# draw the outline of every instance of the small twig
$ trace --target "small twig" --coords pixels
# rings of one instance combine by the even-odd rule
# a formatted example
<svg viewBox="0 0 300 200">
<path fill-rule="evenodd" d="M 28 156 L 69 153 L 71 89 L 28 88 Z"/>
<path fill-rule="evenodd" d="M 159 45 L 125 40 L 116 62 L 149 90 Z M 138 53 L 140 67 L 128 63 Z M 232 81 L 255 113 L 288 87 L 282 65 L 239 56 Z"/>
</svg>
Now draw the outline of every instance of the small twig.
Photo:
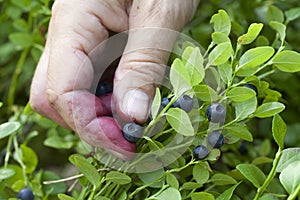
<svg viewBox="0 0 300 200">
<path fill-rule="evenodd" d="M 63 182 L 70 181 L 76 179 L 77 179 L 84 176 L 84 174 L 79 174 L 77 175 L 76 175 L 69 177 L 61 179 L 55 180 L 45 181 L 42 183 L 46 185 L 53 184 Z M 104 168 L 96 170 L 99 172 L 102 171 L 108 171 L 112 169 L 109 168 Z"/>
</svg>

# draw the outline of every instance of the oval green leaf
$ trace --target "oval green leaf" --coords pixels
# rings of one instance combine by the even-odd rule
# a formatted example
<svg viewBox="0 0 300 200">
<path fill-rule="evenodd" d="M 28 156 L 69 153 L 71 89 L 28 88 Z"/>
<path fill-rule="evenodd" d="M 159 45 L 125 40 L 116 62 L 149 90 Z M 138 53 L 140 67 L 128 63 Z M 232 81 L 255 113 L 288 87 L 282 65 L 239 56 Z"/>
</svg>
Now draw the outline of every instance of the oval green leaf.
<svg viewBox="0 0 300 200">
<path fill-rule="evenodd" d="M 156 92 L 154 98 L 152 102 L 151 111 L 152 119 L 155 119 L 159 111 L 159 109 L 161 106 L 161 94 L 159 88 L 156 88 Z"/>
<path fill-rule="evenodd" d="M 14 169 L 6 168 L 4 168 L 4 167 L 0 169 L 0 179 L 1 181 L 8 178 L 12 177 L 15 173 L 15 170 Z"/>
<path fill-rule="evenodd" d="M 258 66 L 264 63 L 272 57 L 274 53 L 274 49 L 272 47 L 266 46 L 263 46 L 259 47 L 253 48 L 247 51 L 241 56 L 238 69 L 253 68 Z"/>
<path fill-rule="evenodd" d="M 101 178 L 95 167 L 90 163 L 82 156 L 77 154 L 74 154 L 69 157 L 70 162 L 76 166 L 84 175 L 88 180 L 90 182 L 94 185 L 97 185 L 99 182 Z"/>
<path fill-rule="evenodd" d="M 281 183 L 289 194 L 291 194 L 295 192 L 297 190 L 299 190 L 300 184 L 300 175 L 299 171 L 300 167 L 300 161 L 296 161 L 292 163 L 291 163 L 283 170 L 279 176 L 280 181 Z"/>
<path fill-rule="evenodd" d="M 252 134 L 251 133 L 247 128 L 246 126 L 239 124 L 235 124 L 228 126 L 224 127 L 224 131 L 225 130 L 231 134 L 245 140 L 252 142 L 253 140 Z"/>
<path fill-rule="evenodd" d="M 114 183 L 122 185 L 127 184 L 131 182 L 131 178 L 125 174 L 117 171 L 113 171 L 109 172 L 106 176 L 106 180 L 109 181 L 113 182 Z"/>
<path fill-rule="evenodd" d="M 225 191 L 219 196 L 218 196 L 216 200 L 227 200 L 231 199 L 232 196 L 234 191 L 236 188 L 241 182 L 240 182 L 236 184 Z"/>
<path fill-rule="evenodd" d="M 228 175 L 219 173 L 214 174 L 211 178 L 210 181 L 211 182 L 215 185 L 228 185 L 235 184 L 238 182 L 235 179 Z"/>
<path fill-rule="evenodd" d="M 264 182 L 266 178 L 265 174 L 256 166 L 251 164 L 241 164 L 236 167 L 236 168 L 241 172 L 244 177 L 248 180 L 257 188 L 259 188 Z"/>
<path fill-rule="evenodd" d="M 300 148 L 287 148 L 289 149 L 284 149 L 283 151 L 276 169 L 277 172 L 281 172 L 290 164 L 297 161 L 300 161 Z"/>
<path fill-rule="evenodd" d="M 281 149 L 285 148 L 284 147 L 284 139 L 286 134 L 287 128 L 286 124 L 280 116 L 281 115 L 276 114 L 273 118 L 272 125 L 272 131 L 274 139 L 280 148 Z"/>
<path fill-rule="evenodd" d="M 208 59 L 209 60 L 208 65 L 220 65 L 225 63 L 230 57 L 232 53 L 232 47 L 230 42 L 225 42 L 218 44 L 210 53 Z"/>
<path fill-rule="evenodd" d="M 0 139 L 4 138 L 16 132 L 21 126 L 22 125 L 18 122 L 7 122 L 0 125 Z"/>
<path fill-rule="evenodd" d="M 245 87 L 234 87 L 227 93 L 227 97 L 231 100 L 236 102 L 240 102 L 248 100 L 256 96 L 256 95 L 255 91 L 249 88 Z"/>
<path fill-rule="evenodd" d="M 255 117 L 262 118 L 270 117 L 281 112 L 285 109 L 285 105 L 281 103 L 277 102 L 267 102 L 269 103 L 265 103 L 258 107 L 254 114 Z"/>
<path fill-rule="evenodd" d="M 263 27 L 263 24 L 261 23 L 252 23 L 249 27 L 247 32 L 248 33 L 244 34 L 238 38 L 238 43 L 242 45 L 250 44 L 251 43 L 256 39 Z"/>
<path fill-rule="evenodd" d="M 172 108 L 168 110 L 166 114 L 166 118 L 169 123 L 176 132 L 185 136 L 193 136 L 195 133 L 194 129 L 192 125 L 189 117 L 187 113 L 181 109 L 177 108 Z"/>
<path fill-rule="evenodd" d="M 273 64 L 280 70 L 284 72 L 296 72 L 300 71 L 300 53 L 293 51 L 289 50 L 285 50 L 277 54 L 272 60 Z"/>
<path fill-rule="evenodd" d="M 212 194 L 205 192 L 196 192 L 191 194 L 191 199 L 194 200 L 215 200 L 214 196 Z"/>
<path fill-rule="evenodd" d="M 197 183 L 202 184 L 206 183 L 208 181 L 209 177 L 209 173 L 208 169 L 203 166 L 199 165 L 194 165 L 193 170 L 193 177 L 196 181 Z"/>
<path fill-rule="evenodd" d="M 252 98 L 242 102 L 239 102 L 235 103 L 235 112 L 236 120 L 240 120 L 238 121 L 245 119 L 255 112 L 257 105 L 257 101 L 256 97 L 252 97 Z"/>
<path fill-rule="evenodd" d="M 172 187 L 168 188 L 161 193 L 156 197 L 156 199 L 161 200 L 180 200 L 182 199 L 181 196 L 180 192 L 176 189 Z"/>
<path fill-rule="evenodd" d="M 210 23 L 213 23 L 214 25 L 214 32 L 219 32 L 223 33 L 227 35 L 229 35 L 231 28 L 231 22 L 230 18 L 226 12 L 227 11 L 222 10 L 219 10 L 218 13 L 213 15 L 210 21 Z"/>
</svg>

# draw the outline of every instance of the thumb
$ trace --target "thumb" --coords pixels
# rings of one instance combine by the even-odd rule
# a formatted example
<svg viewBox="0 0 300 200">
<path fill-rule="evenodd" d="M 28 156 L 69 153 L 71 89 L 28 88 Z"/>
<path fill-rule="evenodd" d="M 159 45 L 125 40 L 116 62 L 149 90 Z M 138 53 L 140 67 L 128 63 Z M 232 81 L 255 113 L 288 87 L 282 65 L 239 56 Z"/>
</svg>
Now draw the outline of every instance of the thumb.
<svg viewBox="0 0 300 200">
<path fill-rule="evenodd" d="M 114 87 L 114 101 L 117 114 L 125 121 L 135 121 L 141 123 L 145 122 L 148 118 L 149 110 L 155 91 L 155 87 L 162 82 L 167 61 L 173 45 L 184 25 L 191 17 L 193 9 L 193 5 L 192 1 L 186 1 L 186 5 L 182 7 L 182 3 L 169 2 L 168 0 L 141 1 L 137 0 L 133 2 L 129 15 L 129 26 L 128 41 L 118 67 L 115 74 Z"/>
</svg>

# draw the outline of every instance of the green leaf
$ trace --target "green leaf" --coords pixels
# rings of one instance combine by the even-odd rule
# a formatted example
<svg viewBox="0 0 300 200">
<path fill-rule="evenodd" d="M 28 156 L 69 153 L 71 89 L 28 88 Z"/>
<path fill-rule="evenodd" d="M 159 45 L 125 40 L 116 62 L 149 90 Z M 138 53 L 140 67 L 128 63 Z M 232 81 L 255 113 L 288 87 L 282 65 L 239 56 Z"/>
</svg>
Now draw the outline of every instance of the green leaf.
<svg viewBox="0 0 300 200">
<path fill-rule="evenodd" d="M 243 120 L 245 119 L 255 112 L 257 105 L 257 99 L 256 97 L 252 97 L 252 98 L 242 102 L 239 102 L 235 103 L 235 112 L 236 120 Z"/>
<path fill-rule="evenodd" d="M 239 124 L 235 124 L 228 126 L 224 127 L 224 131 L 225 130 L 231 134 L 245 140 L 252 142 L 253 140 L 252 134 L 251 134 L 247 128 L 247 126 Z"/>
<path fill-rule="evenodd" d="M 180 57 L 182 57 L 182 61 L 185 66 L 187 62 L 191 55 L 194 50 L 194 47 L 190 46 L 189 46 L 185 48 L 183 54 L 182 52 L 182 56 Z"/>
<path fill-rule="evenodd" d="M 288 21 L 292 21 L 300 17 L 300 7 L 296 7 L 298 8 L 292 8 L 286 11 L 285 14 Z"/>
<path fill-rule="evenodd" d="M 264 182 L 266 178 L 265 174 L 257 167 L 255 165 L 249 164 L 239 164 L 236 168 L 241 172 L 244 177 L 248 180 L 257 188 L 259 188 Z"/>
<path fill-rule="evenodd" d="M 189 73 L 190 77 L 191 85 L 193 86 L 197 85 L 203 81 L 205 74 L 205 72 L 203 64 L 204 61 L 199 48 L 197 47 L 196 47 L 191 54 L 185 65 Z"/>
<path fill-rule="evenodd" d="M 138 173 L 138 176 L 140 179 L 144 184 L 148 184 L 153 183 L 150 187 L 161 188 L 163 184 L 162 177 L 163 179 L 164 175 L 165 172 L 163 168 L 153 171 L 144 173 Z"/>
<path fill-rule="evenodd" d="M 280 70 L 284 72 L 296 72 L 300 71 L 300 64 L 299 66 L 300 60 L 300 53 L 293 51 L 289 50 L 285 50 L 285 51 L 280 52 L 276 55 L 274 57 L 272 60 L 273 64 Z"/>
<path fill-rule="evenodd" d="M 268 7 L 267 16 L 267 20 L 268 22 L 273 21 L 279 21 L 277 22 L 283 23 L 284 19 L 284 15 L 282 11 L 278 8 L 275 6 L 271 5 Z"/>
<path fill-rule="evenodd" d="M 199 188 L 203 186 L 204 185 L 194 182 L 186 182 L 182 185 L 181 189 L 182 187 L 182 190 L 191 190 Z"/>
<path fill-rule="evenodd" d="M 182 199 L 181 196 L 180 192 L 176 189 L 172 187 L 169 187 L 157 196 L 156 199 L 161 200 L 180 200 Z"/>
<path fill-rule="evenodd" d="M 232 47 L 230 42 L 225 42 L 218 44 L 210 53 L 208 59 L 209 64 L 207 65 L 220 65 L 225 63 L 229 59 L 232 54 Z"/>
<path fill-rule="evenodd" d="M 216 200 L 227 200 L 231 199 L 232 196 L 234 191 L 236 188 L 241 182 L 237 183 L 225 191 L 220 195 L 218 196 Z"/>
<path fill-rule="evenodd" d="M 29 31 L 29 27 L 27 23 L 24 19 L 18 19 L 14 21 L 13 24 L 14 28 L 18 30 L 18 31 L 25 32 Z"/>
<path fill-rule="evenodd" d="M 236 102 L 240 102 L 248 100 L 256 96 L 256 95 L 255 91 L 249 88 L 245 87 L 244 87 L 238 86 L 240 87 L 235 87 L 228 91 L 227 96 L 229 99 Z"/>
<path fill-rule="evenodd" d="M 58 182 L 60 183 L 55 183 L 51 184 L 43 185 L 43 191 L 52 191 L 48 194 L 55 195 L 61 193 L 65 193 L 67 189 L 67 187 L 64 182 Z M 61 177 L 54 173 L 50 171 L 44 171 L 42 174 L 42 181 L 51 181 L 60 179 Z"/>
<path fill-rule="evenodd" d="M 270 158 L 264 156 L 260 156 L 262 157 L 258 157 L 254 159 L 254 160 L 250 163 L 254 165 L 259 165 L 268 163 L 272 163 L 274 161 L 272 160 L 274 159 Z"/>
<path fill-rule="evenodd" d="M 262 118 L 270 117 L 283 111 L 285 108 L 284 104 L 277 102 L 267 102 L 269 103 L 265 103 L 258 107 L 254 114 L 255 117 Z"/>
<path fill-rule="evenodd" d="M 45 141 L 44 139 L 44 145 L 50 147 L 58 149 L 71 149 L 69 148 L 73 147 L 73 142 L 69 141 L 67 141 L 63 138 L 58 136 L 59 135 L 52 135 L 54 136 L 47 137 Z"/>
<path fill-rule="evenodd" d="M 166 183 L 172 187 L 176 188 L 177 189 L 179 188 L 179 184 L 177 179 L 174 175 L 170 173 L 166 173 Z"/>
<path fill-rule="evenodd" d="M 57 196 L 59 200 L 76 200 L 76 199 L 70 196 L 63 194 L 58 194 Z"/>
<path fill-rule="evenodd" d="M 109 181 L 113 182 L 114 183 L 122 185 L 127 184 L 131 182 L 131 178 L 125 174 L 117 171 L 113 171 L 109 172 L 106 176 L 106 180 Z"/>
<path fill-rule="evenodd" d="M 249 27 L 247 32 L 248 33 L 244 34 L 238 38 L 238 43 L 242 45 L 249 44 L 251 43 L 256 39 L 263 27 L 263 24 L 261 23 L 252 23 Z"/>
<path fill-rule="evenodd" d="M 211 150 L 206 158 L 208 161 L 216 161 L 220 158 L 221 154 L 221 153 L 220 149 L 217 149 L 215 148 Z"/>
<path fill-rule="evenodd" d="M 194 129 L 187 113 L 181 109 L 177 108 L 171 108 L 167 111 L 166 116 L 166 118 L 169 123 L 176 132 L 181 134 L 185 136 L 193 136 L 195 133 Z"/>
<path fill-rule="evenodd" d="M 31 34 L 27 33 L 12 33 L 9 35 L 9 39 L 16 45 L 18 45 L 22 47 L 23 48 L 29 47 L 31 46 L 33 42 L 33 38 Z"/>
<path fill-rule="evenodd" d="M 170 72 L 170 81 L 174 91 L 175 96 L 179 97 L 180 96 L 187 91 L 191 89 L 190 80 L 190 78 L 188 72 L 186 68 L 180 59 L 176 58 L 172 64 Z"/>
<path fill-rule="evenodd" d="M 26 167 L 26 173 L 33 173 L 36 168 L 38 163 L 38 159 L 36 153 L 29 147 L 28 147 L 24 144 L 21 145 L 22 156 L 22 160 Z"/>
<path fill-rule="evenodd" d="M 205 192 L 196 192 L 191 194 L 191 199 L 194 200 L 215 200 L 214 196 L 212 194 Z"/>
<path fill-rule="evenodd" d="M 27 8 L 31 5 L 32 1 L 30 0 L 11 0 L 13 4 L 19 6 L 19 7 L 25 9 L 23 8 Z"/>
<path fill-rule="evenodd" d="M 76 166 L 84 175 L 88 180 L 92 184 L 95 186 L 98 184 L 101 178 L 95 167 L 86 160 L 83 156 L 76 154 L 69 156 L 69 158 L 70 162 Z"/>
<path fill-rule="evenodd" d="M 238 182 L 235 179 L 228 175 L 219 173 L 214 174 L 211 178 L 210 181 L 211 182 L 215 185 L 226 185 L 235 184 Z"/>
<path fill-rule="evenodd" d="M 0 170 L 0 181 L 4 180 L 11 177 L 16 173 L 14 169 L 13 169 L 2 167 Z"/>
<path fill-rule="evenodd" d="M 264 63 L 271 58 L 274 53 L 274 49 L 272 47 L 266 46 L 263 46 L 259 47 L 253 48 L 247 51 L 241 56 L 239 64 L 238 70 L 241 69 L 250 68 L 254 68 Z"/>
<path fill-rule="evenodd" d="M 225 33 L 223 34 L 229 35 L 231 28 L 231 21 L 227 13 L 223 10 L 219 10 L 218 13 L 213 15 L 210 21 L 210 23 L 213 23 L 214 25 L 214 32 L 218 32 Z"/>
<path fill-rule="evenodd" d="M 16 132 L 21 126 L 22 125 L 18 122 L 5 122 L 7 123 L 0 124 L 0 139 L 4 138 Z"/>
<path fill-rule="evenodd" d="M 151 110 L 151 114 L 153 119 L 155 119 L 158 113 L 159 109 L 161 105 L 161 96 L 160 89 L 158 88 L 156 88 L 156 92 L 152 103 Z"/>
<path fill-rule="evenodd" d="M 295 192 L 299 186 L 300 184 L 300 175 L 299 171 L 300 167 L 300 161 L 296 161 L 292 163 L 291 163 L 283 170 L 279 176 L 280 181 L 283 186 L 288 193 L 291 194 Z"/>
<path fill-rule="evenodd" d="M 213 33 L 212 34 L 212 41 L 216 44 L 218 44 L 226 42 L 231 42 L 227 34 L 220 32 L 215 32 Z"/>
<path fill-rule="evenodd" d="M 217 66 L 218 68 L 219 73 L 222 80 L 225 84 L 229 84 L 232 78 L 232 69 L 231 65 L 227 62 L 225 63 Z"/>
<path fill-rule="evenodd" d="M 289 149 L 284 149 L 283 151 L 276 169 L 277 172 L 281 172 L 290 164 L 297 161 L 300 161 L 300 148 L 287 148 Z"/>
<path fill-rule="evenodd" d="M 275 21 L 272 21 L 269 23 L 272 28 L 277 32 L 281 41 L 284 42 L 286 35 L 286 26 L 283 24 L 279 22 Z"/>
<path fill-rule="evenodd" d="M 197 183 L 202 184 L 206 183 L 208 181 L 209 177 L 209 173 L 208 169 L 203 166 L 199 165 L 194 165 L 193 170 L 193 177 L 196 181 Z"/>
<path fill-rule="evenodd" d="M 286 134 L 287 128 L 286 124 L 280 116 L 281 115 L 276 114 L 273 118 L 272 125 L 272 131 L 274 139 L 280 148 L 281 149 L 285 148 L 284 147 L 284 138 Z"/>
<path fill-rule="evenodd" d="M 207 85 L 199 85 L 194 87 L 195 96 L 199 99 L 203 101 L 211 101 L 211 102 L 215 101 L 219 98 L 218 95 L 215 90 L 214 90 L 210 87 Z"/>
</svg>

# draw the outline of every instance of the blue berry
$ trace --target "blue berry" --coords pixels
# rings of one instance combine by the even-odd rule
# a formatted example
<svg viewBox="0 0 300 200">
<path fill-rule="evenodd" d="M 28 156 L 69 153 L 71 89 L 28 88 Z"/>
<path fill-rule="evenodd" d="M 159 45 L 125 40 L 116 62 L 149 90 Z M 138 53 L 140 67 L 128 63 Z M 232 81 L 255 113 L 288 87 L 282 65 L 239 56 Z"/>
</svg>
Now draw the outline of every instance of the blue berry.
<svg viewBox="0 0 300 200">
<path fill-rule="evenodd" d="M 224 123 L 226 114 L 226 110 L 223 105 L 222 105 L 218 103 L 214 103 L 212 104 L 207 108 L 206 112 L 206 116 L 208 119 L 210 121 L 214 123 L 222 123 L 220 124 Z"/>
<path fill-rule="evenodd" d="M 179 104 L 179 107 L 186 112 L 190 112 L 192 110 L 193 106 L 193 100 L 190 96 L 186 95 L 182 95 L 184 96 L 179 97 L 179 99 L 177 100 Z"/>
<path fill-rule="evenodd" d="M 208 144 L 214 148 L 221 148 L 223 144 L 223 134 L 222 136 L 221 131 L 214 131 L 210 133 L 209 133 L 207 137 L 207 140 Z"/>
<path fill-rule="evenodd" d="M 112 88 L 109 84 L 105 83 L 99 82 L 97 86 L 96 92 L 95 95 L 99 97 L 100 96 L 105 94 L 110 93 L 112 92 Z"/>
<path fill-rule="evenodd" d="M 208 149 L 204 146 L 202 145 L 198 145 L 200 146 L 196 146 L 193 150 L 193 155 L 196 160 L 201 160 L 207 157 L 208 153 Z"/>
<path fill-rule="evenodd" d="M 125 124 L 124 128 L 123 129 L 123 135 L 126 140 L 133 143 L 137 142 L 140 138 L 142 138 L 143 133 L 143 129 L 142 126 L 139 125 L 135 123 L 132 122 L 130 123 Z"/>
<path fill-rule="evenodd" d="M 33 200 L 34 198 L 34 196 L 32 192 L 29 188 L 22 188 L 24 189 L 20 190 L 17 196 L 18 199 L 25 200 Z"/>
<path fill-rule="evenodd" d="M 162 99 L 161 104 L 163 108 L 167 106 L 168 105 L 170 101 L 169 98 L 165 97 L 163 98 Z"/>
<path fill-rule="evenodd" d="M 242 140 L 240 145 L 238 149 L 239 152 L 243 155 L 247 153 L 248 151 L 246 144 L 244 141 L 245 140 Z"/>
<path fill-rule="evenodd" d="M 257 97 L 258 95 L 258 91 L 255 85 L 251 84 L 244 84 L 243 86 L 251 89 L 255 91 L 256 95 Z"/>
</svg>

